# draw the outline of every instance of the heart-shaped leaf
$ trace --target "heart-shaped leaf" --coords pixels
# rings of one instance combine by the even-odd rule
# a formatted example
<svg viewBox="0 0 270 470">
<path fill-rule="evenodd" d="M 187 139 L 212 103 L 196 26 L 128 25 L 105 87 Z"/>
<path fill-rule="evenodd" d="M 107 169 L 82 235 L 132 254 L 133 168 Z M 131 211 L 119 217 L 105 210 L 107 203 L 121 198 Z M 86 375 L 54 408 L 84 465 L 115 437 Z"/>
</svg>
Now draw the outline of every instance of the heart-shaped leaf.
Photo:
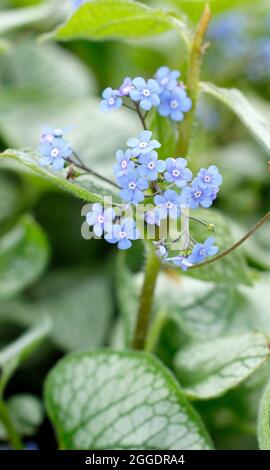
<svg viewBox="0 0 270 470">
<path fill-rule="evenodd" d="M 129 352 L 117 352 L 109 350 L 102 350 L 90 353 L 84 352 L 70 355 L 58 363 L 48 376 L 45 389 L 45 398 L 47 411 L 56 431 L 62 448 L 67 449 L 163 449 L 180 450 L 191 449 L 211 449 L 211 443 L 202 423 L 189 403 L 171 373 L 155 358 L 145 353 Z"/>
</svg>

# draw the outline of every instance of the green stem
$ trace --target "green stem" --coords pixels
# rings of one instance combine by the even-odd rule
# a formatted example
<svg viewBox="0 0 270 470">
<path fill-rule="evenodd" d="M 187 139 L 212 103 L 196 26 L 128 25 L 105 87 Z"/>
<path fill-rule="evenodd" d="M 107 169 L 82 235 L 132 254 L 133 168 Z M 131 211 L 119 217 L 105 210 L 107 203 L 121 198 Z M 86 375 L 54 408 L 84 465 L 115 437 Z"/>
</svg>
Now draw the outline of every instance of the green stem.
<svg viewBox="0 0 270 470">
<path fill-rule="evenodd" d="M 133 342 L 133 349 L 144 349 L 150 321 L 155 288 L 156 283 L 160 267 L 160 261 L 157 256 L 151 242 L 150 241 L 151 245 L 146 245 L 146 261 L 144 282 L 142 288 L 140 300 L 137 317 L 137 322 Z"/>
<path fill-rule="evenodd" d="M 162 331 L 166 321 L 167 321 L 167 316 L 166 312 L 162 311 L 161 311 L 157 313 L 157 314 L 150 331 L 147 337 L 145 347 L 145 351 L 152 353 L 154 353 L 159 341 L 160 337 Z"/>
<path fill-rule="evenodd" d="M 208 3 L 205 7 L 193 37 L 188 63 L 187 80 L 187 92 L 192 101 L 192 108 L 180 126 L 179 131 L 179 136 L 176 148 L 176 155 L 183 156 L 187 156 L 189 149 L 192 135 L 193 125 L 196 109 L 197 97 L 198 93 L 202 59 L 205 49 L 204 40 L 207 29 L 211 19 L 211 13 Z"/>
<path fill-rule="evenodd" d="M 15 450 L 23 450 L 24 448 L 23 443 L 15 428 L 7 407 L 3 400 L 1 398 L 0 403 L 0 420 L 2 423 L 5 429 L 9 439 L 9 441 L 12 446 Z"/>
</svg>

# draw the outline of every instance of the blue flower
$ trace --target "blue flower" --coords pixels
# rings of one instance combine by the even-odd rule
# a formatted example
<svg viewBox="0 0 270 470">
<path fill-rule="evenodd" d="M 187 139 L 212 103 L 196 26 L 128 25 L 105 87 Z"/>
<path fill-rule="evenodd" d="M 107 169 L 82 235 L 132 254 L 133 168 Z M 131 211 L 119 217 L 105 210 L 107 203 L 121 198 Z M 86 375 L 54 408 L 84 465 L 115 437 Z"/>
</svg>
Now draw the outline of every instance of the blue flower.
<svg viewBox="0 0 270 470">
<path fill-rule="evenodd" d="M 200 170 L 197 177 L 200 185 L 202 187 L 212 187 L 212 188 L 221 186 L 222 181 L 222 177 L 218 169 L 215 165 L 211 165 L 208 169 L 204 169 L 204 168 Z"/>
<path fill-rule="evenodd" d="M 141 108 L 145 110 L 145 111 L 149 111 L 153 106 L 158 106 L 160 103 L 159 92 L 160 94 L 160 88 L 156 80 L 150 78 L 146 83 L 143 78 L 138 77 L 133 80 L 134 89 L 130 90 L 130 96 L 132 100 L 139 103 Z"/>
<path fill-rule="evenodd" d="M 143 201 L 144 197 L 143 190 L 146 190 L 149 186 L 148 181 L 144 178 L 140 176 L 136 170 L 130 170 L 122 176 L 118 178 L 118 183 L 121 188 L 124 188 L 120 192 L 120 196 L 124 201 L 129 202 L 134 204 L 138 204 L 139 202 Z"/>
<path fill-rule="evenodd" d="M 63 139 L 58 137 L 53 139 L 52 142 L 45 142 L 41 144 L 38 149 L 42 156 L 40 159 L 40 165 L 52 165 L 55 170 L 59 170 L 63 168 L 65 164 L 65 160 L 72 155 L 72 149 L 69 143 Z"/>
<path fill-rule="evenodd" d="M 109 111 L 111 110 L 120 108 L 122 104 L 122 100 L 119 96 L 119 94 L 118 90 L 113 90 L 112 88 L 108 87 L 103 91 L 102 95 L 103 99 L 100 104 L 100 107 L 102 111 Z"/>
<path fill-rule="evenodd" d="M 103 206 L 99 203 L 95 203 L 92 207 L 92 211 L 89 212 L 86 216 L 86 220 L 89 225 L 93 227 L 94 232 L 97 237 L 101 237 L 104 231 L 109 231 L 115 217 L 115 213 L 114 209 L 110 208 L 104 210 Z"/>
<path fill-rule="evenodd" d="M 154 198 L 154 200 L 158 214 L 160 219 L 164 219 L 168 216 L 173 219 L 177 218 L 179 214 L 179 196 L 175 191 L 171 190 L 166 190 L 163 195 L 164 196 L 156 195 Z"/>
<path fill-rule="evenodd" d="M 105 238 L 108 242 L 113 244 L 118 243 L 118 248 L 122 250 L 129 249 L 132 245 L 131 240 L 135 240 L 139 238 L 140 234 L 136 226 L 135 221 L 131 218 L 127 218 L 123 220 L 121 224 L 117 224 L 113 225 L 111 233 L 105 234 Z"/>
<path fill-rule="evenodd" d="M 135 168 L 135 163 L 131 160 L 132 154 L 131 156 L 131 152 L 129 149 L 124 152 L 120 149 L 116 151 L 117 166 L 116 164 L 114 168 L 114 173 L 116 177 L 117 178 L 123 176 L 127 171 Z"/>
<path fill-rule="evenodd" d="M 51 127 L 47 126 L 46 126 L 42 128 L 42 130 L 40 138 L 40 143 L 51 142 L 55 139 L 53 138 L 62 138 L 64 134 L 65 133 L 69 131 L 74 126 L 70 126 L 66 128 L 62 129 L 55 129 Z"/>
<path fill-rule="evenodd" d="M 154 246 L 156 246 L 156 254 L 162 261 L 166 261 L 167 257 L 167 250 L 165 246 L 164 245 L 163 241 L 159 240 L 161 241 L 155 242 L 153 242 Z"/>
<path fill-rule="evenodd" d="M 170 117 L 174 121 L 179 122 L 183 120 L 184 116 L 184 112 L 188 112 L 192 106 L 192 100 L 188 97 L 186 92 L 184 88 L 178 85 L 173 91 L 168 91 L 166 90 L 160 94 L 160 104 L 158 108 L 159 115 L 166 117 Z"/>
<path fill-rule="evenodd" d="M 132 154 L 135 158 L 141 155 L 149 154 L 153 150 L 162 146 L 161 145 L 157 140 L 151 140 L 152 135 L 152 131 L 143 131 L 139 134 L 138 138 L 131 138 L 127 141 L 127 145 L 132 148 Z"/>
<path fill-rule="evenodd" d="M 192 209 L 196 209 L 200 205 L 205 208 L 211 207 L 214 197 L 214 193 L 216 198 L 216 193 L 213 188 L 207 187 L 202 187 L 198 178 L 195 178 L 192 183 L 192 187 L 185 187 L 182 192 L 180 198 L 180 204 L 186 204 Z"/>
<path fill-rule="evenodd" d="M 121 85 L 119 89 L 119 95 L 122 96 L 128 96 L 133 88 L 134 88 L 133 82 L 131 78 L 130 77 L 126 77 Z"/>
<path fill-rule="evenodd" d="M 176 159 L 172 158 L 168 158 L 166 161 L 166 168 L 165 177 L 166 181 L 170 182 L 171 183 L 175 183 L 177 187 L 182 188 L 186 185 L 188 181 L 191 181 L 192 177 L 192 173 L 190 169 L 186 168 L 187 164 L 187 160 L 183 158 L 178 158 Z"/>
<path fill-rule="evenodd" d="M 168 66 L 161 66 L 157 71 L 155 75 L 155 79 L 156 79 L 162 91 L 167 90 L 171 91 L 176 87 L 178 83 L 177 80 L 180 76 L 180 72 L 173 70 L 175 71 L 170 70 Z"/>
<path fill-rule="evenodd" d="M 188 258 L 184 256 L 180 255 L 178 255 L 178 256 L 170 258 L 167 258 L 167 261 L 170 261 L 175 265 L 179 267 L 184 271 L 187 271 L 188 268 L 192 266 L 192 264 Z"/>
<path fill-rule="evenodd" d="M 158 174 L 163 172 L 164 171 L 166 166 L 164 161 L 160 160 L 158 160 L 158 156 L 156 152 L 152 151 L 149 155 L 143 155 L 140 157 L 140 161 L 141 165 L 138 169 L 139 174 L 144 177 L 151 181 L 156 181 L 158 178 Z"/>
<path fill-rule="evenodd" d="M 191 254 L 188 259 L 189 259 L 190 263 L 195 264 L 196 264 L 200 263 L 204 261 L 206 257 L 212 256 L 216 255 L 218 251 L 218 247 L 213 245 L 215 241 L 216 240 L 213 237 L 207 238 L 203 244 L 199 243 L 194 246 Z"/>
<path fill-rule="evenodd" d="M 147 224 L 152 225 L 156 224 L 158 227 L 160 224 L 160 220 L 158 211 L 156 207 L 146 212 L 145 216 L 145 220 Z"/>
</svg>

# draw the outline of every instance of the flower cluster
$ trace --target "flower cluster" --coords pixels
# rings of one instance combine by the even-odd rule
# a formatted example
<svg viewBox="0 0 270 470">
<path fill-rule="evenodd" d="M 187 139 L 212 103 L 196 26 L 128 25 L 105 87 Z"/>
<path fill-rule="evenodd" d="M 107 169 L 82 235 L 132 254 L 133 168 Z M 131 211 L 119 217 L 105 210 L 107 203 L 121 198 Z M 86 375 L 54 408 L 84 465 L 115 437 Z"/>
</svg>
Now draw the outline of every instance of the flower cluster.
<svg viewBox="0 0 270 470">
<path fill-rule="evenodd" d="M 41 155 L 40 162 L 41 165 L 51 165 L 55 170 L 59 170 L 64 168 L 66 162 L 71 156 L 73 152 L 71 147 L 69 143 L 63 138 L 63 136 L 67 129 L 54 129 L 49 127 L 45 127 L 42 131 L 40 139 L 40 144 L 38 150 Z"/>
<path fill-rule="evenodd" d="M 141 205 L 143 215 L 140 219 L 145 228 L 150 227 L 155 234 L 153 242 L 157 255 L 163 263 L 169 263 L 184 270 L 203 261 L 208 257 L 216 254 L 218 250 L 213 237 L 207 238 L 203 243 L 199 243 L 190 236 L 187 225 L 175 240 L 169 232 L 161 233 L 167 222 L 175 221 L 176 225 L 179 218 L 189 222 L 190 215 L 185 213 L 186 209 L 209 208 L 217 196 L 223 178 L 215 165 L 200 169 L 195 176 L 188 167 L 187 160 L 181 156 L 169 156 L 163 160 L 158 157 L 161 144 L 147 127 L 145 118 L 142 114 L 141 109 L 147 112 L 153 107 L 163 116 L 167 116 L 175 121 L 181 121 L 184 113 L 191 109 L 191 102 L 179 80 L 180 72 L 172 71 L 167 67 L 160 67 L 157 72 L 154 79 L 145 80 L 141 78 L 126 78 L 118 90 L 108 88 L 102 93 L 101 110 L 119 109 L 127 97 L 132 101 L 144 129 L 138 136 L 129 138 L 126 143 L 126 148 L 116 150 L 116 161 L 114 168 L 115 183 L 98 174 L 86 166 L 63 137 L 67 129 L 44 128 L 41 135 L 39 148 L 41 165 L 50 165 L 56 170 L 60 170 L 66 165 L 73 165 L 96 176 L 117 187 L 122 204 L 114 204 L 111 208 L 99 203 L 94 203 L 86 216 L 86 221 L 97 238 L 103 237 L 107 242 L 117 245 L 120 250 L 128 250 L 132 245 L 132 241 L 142 237 L 137 227 L 137 205 Z M 210 227 L 207 223 L 193 217 L 197 222 Z M 180 241 L 180 247 L 175 244 Z"/>
<path fill-rule="evenodd" d="M 183 120 L 184 114 L 190 110 L 192 106 L 191 100 L 188 96 L 183 84 L 179 83 L 180 72 L 176 71 L 171 71 L 168 67 L 164 66 L 158 69 L 154 77 L 146 81 L 141 77 L 137 77 L 133 79 L 126 77 L 118 89 L 113 89 L 109 87 L 104 90 L 102 95 L 101 108 L 104 112 L 119 108 L 123 105 L 127 105 L 126 101 L 131 101 L 134 106 L 134 112 L 139 108 L 147 112 L 153 108 L 157 108 L 158 113 L 162 116 L 170 118 L 172 121 L 179 122 Z"/>
</svg>

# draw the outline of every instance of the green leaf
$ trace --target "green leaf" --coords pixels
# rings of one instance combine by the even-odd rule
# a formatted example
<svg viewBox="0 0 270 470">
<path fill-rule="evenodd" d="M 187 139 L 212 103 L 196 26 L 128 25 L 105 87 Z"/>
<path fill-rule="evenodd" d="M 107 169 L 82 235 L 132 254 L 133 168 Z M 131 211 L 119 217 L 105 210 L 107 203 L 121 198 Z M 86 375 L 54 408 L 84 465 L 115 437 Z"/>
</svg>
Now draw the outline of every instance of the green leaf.
<svg viewBox="0 0 270 470">
<path fill-rule="evenodd" d="M 59 40 L 71 40 L 81 38 L 94 40 L 115 39 L 134 39 L 143 38 L 160 34 L 169 31 L 175 27 L 186 43 L 188 43 L 188 33 L 186 25 L 179 19 L 169 15 L 165 11 L 151 8 L 138 2 L 127 0 L 93 0 L 84 4 L 62 25 L 51 34 L 47 36 Z"/>
<path fill-rule="evenodd" d="M 9 399 L 6 402 L 7 407 L 15 428 L 19 435 L 24 436 L 31 436 L 35 434 L 38 428 L 41 424 L 44 418 L 44 414 L 42 404 L 40 400 L 36 397 L 32 395 L 26 394 L 21 394 L 19 395 L 14 395 Z M 5 429 L 0 421 L 0 440 L 7 440 L 7 437 Z"/>
<path fill-rule="evenodd" d="M 157 449 L 161 450 L 211 449 L 211 442 L 199 418 L 191 407 L 171 373 L 155 358 L 145 353 L 129 352 L 117 352 L 109 350 L 102 350 L 92 353 L 78 353 L 70 355 L 59 362 L 47 377 L 45 389 L 45 399 L 47 412 L 56 430 L 62 449 Z"/>
<path fill-rule="evenodd" d="M 242 335 L 223 337 L 210 341 L 197 342 L 187 346 L 178 352 L 175 358 L 174 364 L 177 375 L 188 396 L 195 399 L 207 399 L 220 396 L 229 390 L 235 387 L 242 382 L 248 377 L 269 358 L 269 346 L 266 336 L 260 333 L 247 333 Z"/>
<path fill-rule="evenodd" d="M 100 181 L 95 177 L 91 175 L 84 175 L 76 178 L 76 183 L 67 179 L 67 169 L 56 171 L 48 167 L 41 167 L 39 164 L 39 160 L 40 156 L 35 152 L 31 150 L 21 151 L 17 151 L 13 149 L 9 149 L 0 155 L 0 160 L 4 158 L 12 159 L 28 168 L 30 170 L 43 177 L 58 188 L 68 192 L 77 197 L 85 201 L 93 203 L 98 202 L 103 202 L 103 196 L 114 196 L 117 201 L 119 199 L 116 188 L 105 182 Z"/>
<path fill-rule="evenodd" d="M 40 5 L 31 7 L 9 10 L 0 11 L 0 35 L 5 34 L 15 29 L 21 28 L 29 25 L 42 22 L 50 19 L 55 10 L 54 6 L 52 2 L 47 2 Z"/>
<path fill-rule="evenodd" d="M 20 299 L 2 303 L 0 307 L 0 323 L 8 323 L 29 326 L 44 317 L 50 318 L 53 324 L 50 334 L 50 338 L 61 349 L 69 351 L 85 348 L 96 348 L 104 344 L 111 319 L 112 307 L 108 274 L 104 271 L 97 271 L 93 274 L 87 270 L 58 270 L 47 276 L 40 285 L 36 285 L 30 300 Z"/>
<path fill-rule="evenodd" d="M 0 351 L 0 370 L 2 373 L 0 379 L 0 396 L 3 392 L 4 388 L 16 368 L 30 356 L 34 352 L 50 331 L 52 324 L 49 319 L 43 319 L 40 323 L 24 334 L 19 338 L 15 341 Z"/>
<path fill-rule="evenodd" d="M 153 137 L 161 143 L 161 147 L 158 151 L 159 159 L 165 159 L 173 155 L 174 155 L 176 143 L 176 133 L 171 122 L 168 119 L 161 116 L 156 112 L 154 112 L 151 120 L 149 128 L 153 133 Z"/>
<path fill-rule="evenodd" d="M 44 233 L 41 228 L 34 220 L 25 215 L 14 228 L 0 239 L 0 299 L 4 299 L 12 296 L 20 292 L 38 278 L 45 268 L 48 260 L 49 249 L 47 240 Z"/>
<path fill-rule="evenodd" d="M 202 82 L 200 85 L 202 92 L 209 94 L 219 100 L 233 111 L 239 118 L 249 131 L 266 150 L 268 152 L 270 152 L 270 134 L 266 126 L 266 122 L 264 118 L 253 106 L 239 90 L 222 88 L 216 86 L 210 83 L 206 83 Z"/>
<path fill-rule="evenodd" d="M 264 391 L 261 400 L 259 409 L 258 422 L 258 437 L 259 445 L 261 450 L 270 450 L 270 381 Z"/>
<path fill-rule="evenodd" d="M 10 174 L 1 171 L 0 176 L 0 223 L 4 222 L 8 218 L 15 213 L 20 206 L 20 201 L 22 197 L 18 183 Z"/>
<path fill-rule="evenodd" d="M 241 284 L 252 285 L 252 278 L 242 250 L 239 248 L 229 255 L 214 263 L 207 266 L 190 269 L 186 272 L 186 275 L 199 279 L 215 283 L 232 285 Z M 207 223 L 215 225 L 216 229 L 215 231 L 209 233 L 205 227 L 196 222 L 190 222 L 190 231 L 192 236 L 196 241 L 200 242 L 204 241 L 207 237 L 212 236 L 215 238 L 215 243 L 219 248 L 220 253 L 230 247 L 237 240 L 233 240 L 230 229 L 230 221 L 228 220 L 216 210 L 212 209 L 208 211 L 204 210 L 193 211 L 192 215 L 208 222 Z"/>
</svg>

